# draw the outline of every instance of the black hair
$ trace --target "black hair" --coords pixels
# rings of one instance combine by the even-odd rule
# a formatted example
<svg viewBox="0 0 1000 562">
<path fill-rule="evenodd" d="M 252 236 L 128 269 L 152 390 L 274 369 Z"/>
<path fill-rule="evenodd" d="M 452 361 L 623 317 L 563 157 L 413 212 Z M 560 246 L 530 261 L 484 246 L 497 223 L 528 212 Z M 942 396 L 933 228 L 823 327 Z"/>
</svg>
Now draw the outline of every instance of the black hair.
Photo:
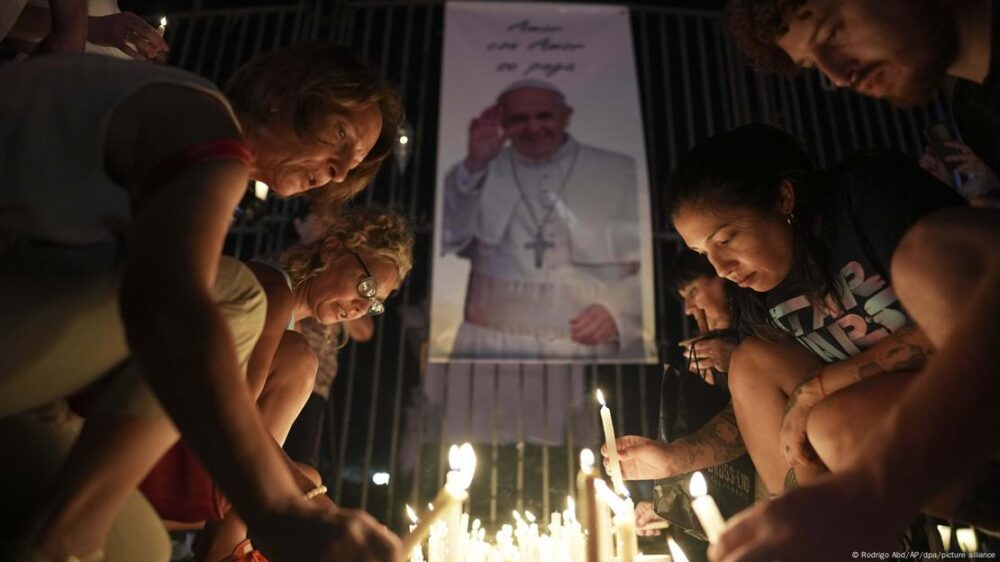
<svg viewBox="0 0 1000 562">
<path fill-rule="evenodd" d="M 807 298 L 815 305 L 823 303 L 826 296 L 837 291 L 832 269 L 829 265 L 826 248 L 820 237 L 821 218 L 827 193 L 825 181 L 808 154 L 796 138 L 784 131 L 770 125 L 750 124 L 719 134 L 691 149 L 674 171 L 665 198 L 667 215 L 673 218 L 680 209 L 750 209 L 762 215 L 774 213 L 780 199 L 780 187 L 786 179 L 795 191 L 794 211 L 786 218 L 792 222 L 793 249 L 793 264 L 791 274 L 800 278 Z M 771 321 L 762 295 L 749 289 L 736 289 L 735 294 L 735 310 L 742 322 L 747 322 L 759 337 L 773 339 L 783 333 Z"/>
<path fill-rule="evenodd" d="M 679 292 L 685 287 L 694 281 L 702 277 L 714 278 L 717 277 L 717 273 L 709 261 L 705 256 L 688 249 L 683 251 L 679 254 L 669 275 L 669 285 L 673 288 L 675 292 Z"/>
</svg>

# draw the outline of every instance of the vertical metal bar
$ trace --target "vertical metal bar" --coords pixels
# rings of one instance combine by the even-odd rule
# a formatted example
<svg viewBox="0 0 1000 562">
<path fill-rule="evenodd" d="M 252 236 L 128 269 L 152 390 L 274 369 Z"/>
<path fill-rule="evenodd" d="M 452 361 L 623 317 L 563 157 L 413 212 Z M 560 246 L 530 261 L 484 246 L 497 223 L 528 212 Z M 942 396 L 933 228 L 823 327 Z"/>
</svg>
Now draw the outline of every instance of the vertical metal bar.
<svg viewBox="0 0 1000 562">
<path fill-rule="evenodd" d="M 498 508 L 499 448 L 499 396 L 500 392 L 499 387 L 499 365 L 494 363 L 493 382 L 493 400 L 492 419 L 490 485 L 490 509 L 489 520 L 491 525 L 495 526 L 497 520 Z"/>
<path fill-rule="evenodd" d="M 573 381 L 575 376 L 574 369 L 579 368 L 575 366 L 568 367 L 568 376 L 566 377 L 567 389 L 567 395 L 571 397 L 571 400 L 567 401 L 568 406 L 564 416 L 566 421 L 565 424 L 565 434 L 567 462 L 567 494 L 575 496 L 576 451 L 575 442 L 575 433 L 577 416 L 574 406 L 581 397 L 573 397 Z"/>
<path fill-rule="evenodd" d="M 392 475 L 400 474 L 397 470 L 397 455 L 399 446 L 400 426 L 402 422 L 401 411 L 403 388 L 403 383 L 405 375 L 403 370 L 406 339 L 408 327 L 400 315 L 400 334 L 397 347 L 396 358 L 395 382 L 389 454 L 387 471 Z M 393 511 L 395 495 L 395 489 L 398 478 L 394 476 L 389 481 L 385 521 L 389 524 L 393 519 Z M 406 304 L 406 297 L 408 293 L 409 284 L 404 284 L 401 302 Z"/>
<path fill-rule="evenodd" d="M 341 433 L 338 445 L 338 461 L 335 470 L 335 503 L 342 503 L 343 480 L 348 438 L 349 434 L 354 381 L 357 361 L 357 344 L 353 342 L 349 345 L 349 364 L 346 387 L 344 393 L 344 402 L 341 415 Z"/>
<path fill-rule="evenodd" d="M 641 428 L 642 436 L 651 437 L 649 430 L 647 390 L 647 375 L 648 367 L 644 365 L 638 366 L 639 374 L 638 378 L 639 388 L 639 395 Z"/>
<path fill-rule="evenodd" d="M 231 15 L 226 15 L 222 16 L 223 20 L 222 30 L 219 35 L 220 37 L 220 43 L 217 49 L 215 58 L 210 75 L 211 80 L 216 83 L 220 82 L 221 63 L 223 55 L 226 51 L 227 40 L 228 38 L 231 25 Z"/>
<path fill-rule="evenodd" d="M 418 369 L 418 375 L 419 379 L 418 384 L 419 399 L 416 415 L 416 422 L 417 424 L 414 465 L 414 473 L 412 487 L 410 495 L 410 501 L 415 508 L 419 508 L 420 504 L 420 493 L 423 471 L 422 467 L 424 444 L 424 429 L 426 425 L 427 405 L 427 398 L 428 392 L 425 385 L 427 385 L 426 366 L 420 366 Z"/>
<path fill-rule="evenodd" d="M 549 408 L 548 375 L 548 365 L 543 365 L 542 380 L 543 390 L 542 395 L 543 405 L 542 420 L 543 418 L 542 433 L 542 511 L 539 518 L 544 521 L 550 512 L 550 470 L 549 447 L 548 408 Z"/>
<path fill-rule="evenodd" d="M 687 44 L 685 25 L 685 18 L 681 15 L 677 20 L 679 33 L 678 34 L 680 45 L 680 55 L 682 71 L 681 78 L 684 89 L 684 112 L 686 117 L 688 137 L 688 142 L 687 147 L 695 146 L 696 138 L 694 131 L 693 112 L 691 91 L 690 74 L 688 65 Z"/>
<path fill-rule="evenodd" d="M 204 18 L 205 23 L 203 32 L 202 32 L 200 44 L 197 53 L 196 62 L 193 71 L 199 75 L 203 75 L 203 68 L 204 60 L 208 50 L 207 48 L 208 40 L 211 35 L 213 19 L 211 16 Z"/>
<path fill-rule="evenodd" d="M 677 121 L 674 114 L 674 105 L 671 79 L 673 75 L 670 60 L 670 51 L 668 47 L 668 39 L 670 35 L 667 29 L 667 16 L 662 14 L 659 18 L 659 35 L 661 54 L 661 65 L 665 96 L 664 105 L 667 111 L 666 118 L 667 155 L 670 166 L 677 161 L 677 151 L 675 135 L 676 128 L 674 125 Z"/>
<path fill-rule="evenodd" d="M 271 50 L 279 49 L 284 44 L 282 40 L 282 33 L 286 16 L 286 12 L 281 11 L 277 15 L 277 20 L 275 23 L 275 29 L 272 37 Z"/>
<path fill-rule="evenodd" d="M 415 144 L 413 158 L 414 163 L 411 178 L 410 200 L 408 206 L 410 219 L 416 219 L 418 215 L 417 210 L 418 195 L 419 189 L 412 187 L 413 183 L 419 181 L 421 171 L 424 158 L 424 144 L 435 142 L 426 135 L 425 119 L 426 111 L 420 111 L 418 114 L 415 133 Z M 432 30 L 432 23 L 434 19 L 434 6 L 428 6 L 425 10 L 423 41 L 420 60 L 429 63 L 430 57 Z M 421 80 L 418 94 L 417 107 L 428 107 L 428 80 Z M 426 75 L 425 71 L 419 75 Z M 433 268 L 433 260 L 430 260 L 432 265 Z"/>
<path fill-rule="evenodd" d="M 809 107 L 810 119 L 812 126 L 811 136 L 814 138 L 815 142 L 812 149 L 825 156 L 826 152 L 823 136 L 823 130 L 820 126 L 819 120 L 815 105 L 816 97 L 815 91 L 814 93 L 812 76 L 806 76 L 804 79 L 808 99 L 803 104 Z"/>
<path fill-rule="evenodd" d="M 240 29 L 238 35 L 236 51 L 234 61 L 237 66 L 241 65 L 243 61 L 243 52 L 247 36 L 249 16 L 245 14 L 241 14 L 239 18 L 240 22 Z"/>
<path fill-rule="evenodd" d="M 524 460 L 525 444 L 524 421 L 524 365 L 522 362 L 518 367 L 518 404 L 517 427 L 518 434 L 517 451 L 516 486 L 516 508 L 519 512 L 524 510 Z"/>
<path fill-rule="evenodd" d="M 705 121 L 706 133 L 713 136 L 715 132 L 715 120 L 713 115 L 715 106 L 712 97 L 712 90 L 710 86 L 708 77 L 710 69 L 708 65 L 704 33 L 704 26 L 701 18 L 696 17 L 691 20 L 695 28 L 698 48 L 698 58 L 701 71 L 701 85 L 703 96 L 703 103 L 705 114 Z"/>
<path fill-rule="evenodd" d="M 187 24 L 178 28 L 184 30 L 184 39 L 183 39 L 180 51 L 181 55 L 177 63 L 180 68 L 188 68 L 187 61 L 190 55 L 191 51 L 190 47 L 195 28 L 198 18 L 191 16 L 182 18 L 180 23 L 187 19 Z"/>
<path fill-rule="evenodd" d="M 439 445 L 439 457 L 438 476 L 436 488 L 440 488 L 443 485 L 447 462 L 447 455 L 448 447 L 446 443 L 444 430 L 445 416 L 441 416 L 441 423 L 442 425 L 440 433 L 441 437 Z M 447 363 L 445 367 L 444 386 L 442 396 L 444 410 L 447 412 L 447 406 L 449 402 L 450 384 L 450 371 L 451 363 Z"/>
<path fill-rule="evenodd" d="M 625 405 L 627 401 L 625 397 L 622 373 L 622 368 L 621 364 L 615 364 L 614 378 L 615 386 L 614 408 L 615 416 L 615 424 L 618 429 L 616 434 L 624 434 L 627 421 L 625 414 Z"/>
<path fill-rule="evenodd" d="M 719 90 L 723 112 L 725 130 L 733 128 L 738 120 L 738 109 L 736 105 L 736 88 L 731 65 L 726 64 L 725 57 L 725 46 L 721 29 L 721 22 L 716 19 L 711 27 L 715 41 L 716 74 L 720 77 L 721 86 Z"/>
</svg>

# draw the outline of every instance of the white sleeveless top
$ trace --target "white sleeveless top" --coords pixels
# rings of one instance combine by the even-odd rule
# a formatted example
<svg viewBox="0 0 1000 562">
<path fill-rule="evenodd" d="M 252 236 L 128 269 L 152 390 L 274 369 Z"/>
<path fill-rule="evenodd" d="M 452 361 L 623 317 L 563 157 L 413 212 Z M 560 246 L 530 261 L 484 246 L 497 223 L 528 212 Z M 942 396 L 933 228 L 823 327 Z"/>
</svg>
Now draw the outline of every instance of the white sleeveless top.
<svg viewBox="0 0 1000 562">
<path fill-rule="evenodd" d="M 121 241 L 132 216 L 132 195 L 107 175 L 105 168 L 105 139 L 107 127 L 116 108 L 131 95 L 146 86 L 164 84 L 182 86 L 206 93 L 219 100 L 238 124 L 226 99 L 211 82 L 183 70 L 98 55 L 57 54 L 29 58 L 21 62 L 0 64 L 0 254 L 4 245 L 25 241 L 46 245 L 79 246 Z"/>
</svg>

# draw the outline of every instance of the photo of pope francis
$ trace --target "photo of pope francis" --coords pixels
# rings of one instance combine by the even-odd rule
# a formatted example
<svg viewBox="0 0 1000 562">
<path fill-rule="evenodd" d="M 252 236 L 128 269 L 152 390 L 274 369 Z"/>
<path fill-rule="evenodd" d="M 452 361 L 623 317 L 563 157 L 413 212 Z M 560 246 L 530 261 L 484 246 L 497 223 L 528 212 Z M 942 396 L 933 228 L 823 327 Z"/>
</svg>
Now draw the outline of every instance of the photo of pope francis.
<svg viewBox="0 0 1000 562">
<path fill-rule="evenodd" d="M 554 84 L 538 80 L 522 80 L 509 85 L 469 125 L 466 157 L 448 170 L 444 188 L 442 251 L 471 261 L 463 318 L 451 354 L 452 359 L 547 361 L 611 360 L 625 362 L 643 360 L 640 284 L 640 223 L 635 161 L 632 157 L 585 143 L 568 132 L 573 112 L 564 95 Z"/>
</svg>

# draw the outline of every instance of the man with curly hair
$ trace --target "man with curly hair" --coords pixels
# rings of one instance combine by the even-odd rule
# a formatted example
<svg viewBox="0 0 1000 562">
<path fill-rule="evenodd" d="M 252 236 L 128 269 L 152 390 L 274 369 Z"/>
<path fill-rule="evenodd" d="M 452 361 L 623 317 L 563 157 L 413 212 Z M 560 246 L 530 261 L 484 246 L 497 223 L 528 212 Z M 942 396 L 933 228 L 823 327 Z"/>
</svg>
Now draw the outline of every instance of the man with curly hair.
<svg viewBox="0 0 1000 562">
<path fill-rule="evenodd" d="M 1000 4 L 984 0 L 949 2 L 938 0 L 733 0 L 728 7 L 729 28 L 753 66 L 762 71 L 789 75 L 802 68 L 819 70 L 835 84 L 869 97 L 884 99 L 903 109 L 927 102 L 951 78 L 955 79 L 952 101 L 955 120 L 966 143 L 995 170 L 1000 162 L 1000 74 L 1000 60 L 989 55 L 1000 46 L 1000 33 L 991 33 Z"/>
</svg>

